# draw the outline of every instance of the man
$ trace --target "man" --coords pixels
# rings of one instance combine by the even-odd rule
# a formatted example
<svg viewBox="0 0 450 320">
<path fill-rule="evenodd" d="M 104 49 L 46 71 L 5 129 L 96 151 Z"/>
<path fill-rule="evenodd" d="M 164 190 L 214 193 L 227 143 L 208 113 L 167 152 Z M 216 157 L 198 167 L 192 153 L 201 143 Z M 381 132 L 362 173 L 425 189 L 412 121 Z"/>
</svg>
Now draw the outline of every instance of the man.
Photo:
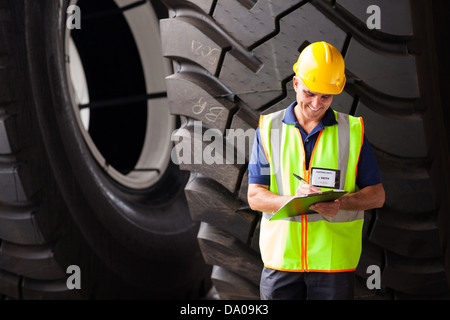
<svg viewBox="0 0 450 320">
<path fill-rule="evenodd" d="M 287 109 L 262 116 L 256 134 L 249 167 L 249 178 L 248 201 L 251 209 L 263 212 L 260 234 L 260 248 L 264 266 L 261 278 L 260 289 L 262 299 L 353 299 L 354 274 L 361 253 L 364 210 L 381 207 L 384 203 L 385 195 L 375 157 L 369 143 L 364 136 L 363 119 L 336 112 L 330 108 L 334 95 L 341 93 L 346 83 L 344 59 L 336 48 L 325 42 L 316 42 L 305 48 L 294 66 L 295 75 L 293 81 L 297 99 Z M 344 189 L 349 193 L 334 201 L 317 203 L 309 207 L 317 213 L 270 221 L 270 217 L 293 195 L 302 196 L 331 189 Z M 294 177 L 293 173 L 301 176 L 307 183 L 303 183 Z"/>
</svg>

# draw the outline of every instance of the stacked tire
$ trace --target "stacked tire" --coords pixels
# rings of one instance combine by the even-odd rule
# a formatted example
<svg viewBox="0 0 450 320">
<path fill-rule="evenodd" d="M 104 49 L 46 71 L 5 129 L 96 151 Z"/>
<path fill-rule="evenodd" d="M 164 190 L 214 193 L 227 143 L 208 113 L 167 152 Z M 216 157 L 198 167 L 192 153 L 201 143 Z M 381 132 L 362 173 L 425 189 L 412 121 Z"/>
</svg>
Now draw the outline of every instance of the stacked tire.
<svg viewBox="0 0 450 320">
<path fill-rule="evenodd" d="M 199 225 L 190 219 L 183 189 L 190 176 L 168 161 L 159 168 L 141 168 L 155 171 L 159 175 L 156 182 L 139 187 L 138 182 L 144 171 L 131 183 L 125 183 L 131 176 L 126 167 L 131 164 L 132 171 L 138 171 L 134 165 L 142 150 L 129 151 L 126 146 L 143 146 L 143 135 L 149 128 L 146 115 L 156 104 L 164 111 L 164 102 L 149 100 L 155 97 L 165 99 L 165 88 L 162 84 L 160 94 L 145 91 L 147 82 L 142 69 L 144 62 L 162 65 L 163 59 L 159 50 L 157 56 L 143 56 L 139 50 L 148 41 L 136 35 L 156 33 L 157 39 L 151 40 L 154 48 L 159 42 L 158 18 L 153 13 L 164 7 L 145 1 L 134 2 L 105 0 L 95 1 L 57 1 L 1 0 L 0 5 L 0 279 L 0 299 L 182 299 L 203 297 L 211 287 L 211 267 L 204 263 L 196 238 Z M 90 120 L 88 129 L 79 124 L 79 105 L 73 99 L 73 82 L 68 75 L 70 66 L 76 58 L 68 52 L 69 38 L 74 41 L 83 65 L 89 91 Z M 154 29 L 135 32 L 126 16 L 130 14 L 146 13 L 144 23 L 156 22 Z M 81 29 L 70 29 L 66 23 L 73 13 L 67 10 L 72 4 L 81 10 Z M 153 83 L 164 84 L 164 75 L 157 74 Z M 161 155 L 161 151 L 153 147 L 146 156 Z M 106 163 L 98 162 L 99 153 L 106 159 Z M 142 132 L 131 130 L 142 127 Z"/>
<path fill-rule="evenodd" d="M 191 159 L 208 148 L 211 140 L 205 139 L 205 133 L 212 129 L 220 133 L 225 146 L 221 152 L 215 154 L 214 163 L 187 161 L 180 163 L 180 169 L 191 172 L 191 179 L 185 190 L 192 219 L 201 223 L 198 239 L 206 263 L 213 265 L 212 281 L 223 299 L 257 299 L 260 273 L 262 269 L 258 246 L 260 213 L 250 210 L 246 199 L 247 183 L 247 166 L 252 139 L 247 135 L 246 162 L 227 161 L 227 151 L 237 146 L 227 136 L 233 130 L 242 129 L 242 134 L 256 129 L 259 116 L 287 107 L 296 98 L 292 87 L 293 65 L 302 49 L 310 43 L 325 40 L 340 49 L 345 59 L 348 82 L 342 94 L 334 98 L 332 108 L 364 118 L 365 133 L 373 148 L 379 164 L 386 193 L 386 202 L 383 208 L 365 211 L 363 252 L 357 272 L 356 299 L 371 299 L 448 298 L 450 277 L 448 245 L 450 202 L 449 114 L 444 105 L 448 92 L 445 85 L 449 70 L 446 56 L 449 52 L 445 37 L 444 19 L 449 14 L 449 5 L 444 1 L 407 1 L 297 0 L 275 1 L 238 0 L 234 1 L 164 0 L 169 9 L 169 18 L 160 21 L 164 55 L 173 61 L 175 73 L 166 79 L 171 113 L 182 116 L 182 126 L 177 137 L 179 144 L 189 140 L 193 145 Z M 381 288 L 370 290 L 366 282 L 372 274 L 372 264 L 381 269 Z M 379 9 L 380 29 L 369 29 L 369 19 L 377 18 L 367 8 L 374 5 Z M 195 130 L 200 122 L 204 131 Z"/>
</svg>

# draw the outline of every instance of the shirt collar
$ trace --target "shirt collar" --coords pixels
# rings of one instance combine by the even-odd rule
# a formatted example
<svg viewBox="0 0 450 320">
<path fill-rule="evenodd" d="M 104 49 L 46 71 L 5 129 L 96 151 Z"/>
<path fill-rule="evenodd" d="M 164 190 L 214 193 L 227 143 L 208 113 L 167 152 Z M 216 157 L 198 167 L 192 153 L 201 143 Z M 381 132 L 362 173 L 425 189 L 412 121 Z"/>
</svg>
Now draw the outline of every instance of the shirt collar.
<svg viewBox="0 0 450 320">
<path fill-rule="evenodd" d="M 299 123 L 298 123 L 294 113 L 294 107 L 298 104 L 295 100 L 286 110 L 283 120 L 282 120 L 284 124 L 290 125 L 288 124 L 293 124 L 297 127 L 300 127 Z M 322 128 L 323 130 L 323 126 L 331 126 L 337 124 L 334 113 L 331 107 L 329 107 L 325 113 L 324 116 L 318 126 L 322 126 L 321 130 Z"/>
</svg>

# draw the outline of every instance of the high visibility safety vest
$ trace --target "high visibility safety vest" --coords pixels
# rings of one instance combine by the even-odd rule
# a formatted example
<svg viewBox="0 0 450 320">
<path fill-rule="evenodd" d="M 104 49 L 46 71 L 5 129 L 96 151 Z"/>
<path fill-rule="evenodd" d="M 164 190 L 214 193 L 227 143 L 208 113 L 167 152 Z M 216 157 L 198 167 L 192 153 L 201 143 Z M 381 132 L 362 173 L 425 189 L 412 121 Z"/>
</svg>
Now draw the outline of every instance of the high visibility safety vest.
<svg viewBox="0 0 450 320">
<path fill-rule="evenodd" d="M 342 272 L 355 270 L 359 261 L 362 245 L 362 230 L 364 218 L 364 211 L 352 211 L 340 210 L 335 217 L 330 218 L 317 214 L 308 214 L 273 221 L 269 221 L 272 213 L 263 213 L 260 232 L 260 249 L 263 262 L 266 267 L 278 270 L 300 272 Z M 294 178 L 292 172 L 301 175 L 306 181 L 310 182 L 311 169 L 321 168 L 334 170 L 340 176 L 339 183 L 339 189 L 343 189 L 350 193 L 357 191 L 356 180 L 357 166 L 364 135 L 364 128 L 362 118 L 353 117 L 333 110 L 338 125 L 327 126 L 320 132 L 311 156 L 309 168 L 305 166 L 305 153 L 300 132 L 293 124 L 286 124 L 282 122 L 286 110 L 282 110 L 271 114 L 261 116 L 259 121 L 261 139 L 267 158 L 270 164 L 270 191 L 280 195 L 294 195 L 300 181 Z"/>
</svg>

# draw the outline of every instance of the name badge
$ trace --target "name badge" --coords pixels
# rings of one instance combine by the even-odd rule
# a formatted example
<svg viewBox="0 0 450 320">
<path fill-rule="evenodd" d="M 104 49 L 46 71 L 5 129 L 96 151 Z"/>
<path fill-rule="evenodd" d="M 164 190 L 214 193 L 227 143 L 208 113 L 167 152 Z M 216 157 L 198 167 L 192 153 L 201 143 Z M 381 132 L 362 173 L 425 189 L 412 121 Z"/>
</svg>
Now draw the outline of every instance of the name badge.
<svg viewBox="0 0 450 320">
<path fill-rule="evenodd" d="M 311 184 L 315 186 L 320 187 L 339 189 L 340 181 L 340 170 L 327 169 L 323 168 L 311 168 Z"/>
</svg>

